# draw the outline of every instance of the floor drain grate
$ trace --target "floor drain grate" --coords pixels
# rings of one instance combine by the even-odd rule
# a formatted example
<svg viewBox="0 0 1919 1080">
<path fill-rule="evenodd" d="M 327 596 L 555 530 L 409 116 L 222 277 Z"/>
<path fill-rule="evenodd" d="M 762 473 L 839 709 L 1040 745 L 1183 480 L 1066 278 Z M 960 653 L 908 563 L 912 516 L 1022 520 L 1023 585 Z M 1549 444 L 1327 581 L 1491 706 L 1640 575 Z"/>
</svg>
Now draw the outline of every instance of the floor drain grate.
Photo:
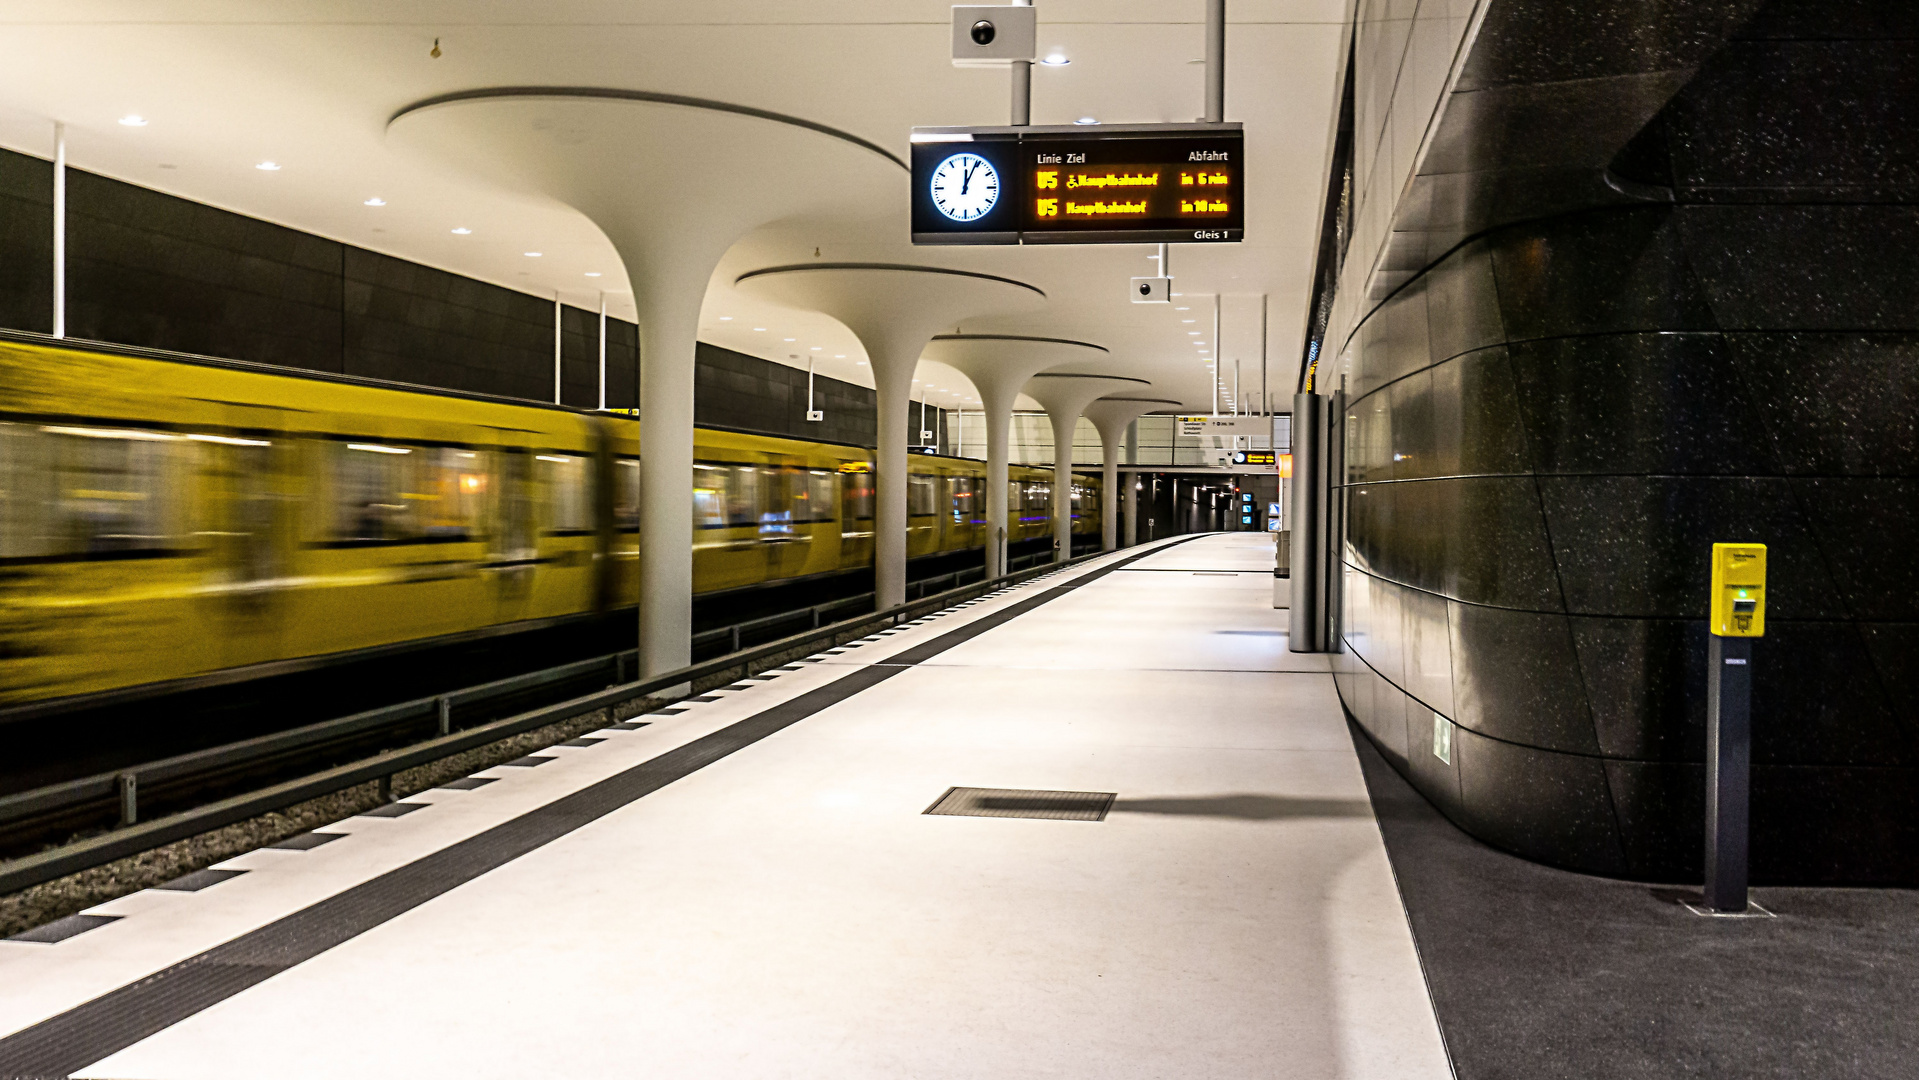
<svg viewBox="0 0 1919 1080">
<path fill-rule="evenodd" d="M 1102 821 L 1116 798 L 1116 793 L 952 787 L 923 812 L 928 815 L 1035 818 L 1041 819 Z"/>
</svg>

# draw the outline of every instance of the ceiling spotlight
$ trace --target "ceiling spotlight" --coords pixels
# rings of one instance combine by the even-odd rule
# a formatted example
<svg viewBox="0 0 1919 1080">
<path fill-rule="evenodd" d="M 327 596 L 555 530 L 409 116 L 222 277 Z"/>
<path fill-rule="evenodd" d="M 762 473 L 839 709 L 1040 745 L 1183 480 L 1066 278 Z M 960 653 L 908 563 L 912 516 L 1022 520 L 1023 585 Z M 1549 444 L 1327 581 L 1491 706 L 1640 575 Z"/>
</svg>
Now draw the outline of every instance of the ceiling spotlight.
<svg viewBox="0 0 1919 1080">
<path fill-rule="evenodd" d="M 542 257 L 543 253 L 534 251 L 523 252 L 525 257 L 529 257 L 533 258 Z"/>
<path fill-rule="evenodd" d="M 733 321 L 734 317 L 730 316 L 721 316 L 718 321 Z"/>
<path fill-rule="evenodd" d="M 596 278 L 602 276 L 601 272 L 590 272 L 585 272 L 584 276 Z"/>
<path fill-rule="evenodd" d="M 1056 50 L 1042 59 L 1040 63 L 1050 66 L 1064 66 L 1071 63 L 1070 59 L 1061 52 Z"/>
<path fill-rule="evenodd" d="M 1175 308 L 1175 310 L 1180 311 L 1186 311 L 1190 310 L 1190 307 L 1184 306 L 1180 306 Z"/>
<path fill-rule="evenodd" d="M 364 201 L 363 205 L 371 207 L 378 207 L 387 205 L 384 199 L 375 196 Z"/>
<path fill-rule="evenodd" d="M 1189 336 L 1198 336 L 1202 332 L 1196 331 L 1187 332 Z"/>
<path fill-rule="evenodd" d="M 269 160 L 261 162 L 255 165 L 256 170 L 263 171 L 279 171 L 282 167 L 275 162 Z"/>
<path fill-rule="evenodd" d="M 1095 118 L 1089 116 L 1082 117 L 1074 121 L 1075 125 L 1090 126 L 1097 125 L 1101 122 Z"/>
<path fill-rule="evenodd" d="M 788 343 L 795 342 L 797 338 L 788 337 L 783 339 L 783 341 Z"/>
<path fill-rule="evenodd" d="M 466 227 L 456 227 L 451 230 L 452 233 L 458 235 L 467 235 L 471 234 L 472 230 Z"/>
<path fill-rule="evenodd" d="M 766 328 L 762 327 L 755 327 L 752 329 L 756 332 L 765 332 Z"/>
<path fill-rule="evenodd" d="M 123 126 L 134 127 L 142 127 L 147 126 L 148 122 L 146 119 L 136 114 L 130 114 L 119 119 L 118 123 Z"/>
<path fill-rule="evenodd" d="M 814 352 L 823 351 L 822 347 L 816 346 L 811 347 L 810 351 L 816 351 Z"/>
<path fill-rule="evenodd" d="M 845 359 L 847 354 L 835 354 L 834 358 L 839 359 Z"/>
</svg>

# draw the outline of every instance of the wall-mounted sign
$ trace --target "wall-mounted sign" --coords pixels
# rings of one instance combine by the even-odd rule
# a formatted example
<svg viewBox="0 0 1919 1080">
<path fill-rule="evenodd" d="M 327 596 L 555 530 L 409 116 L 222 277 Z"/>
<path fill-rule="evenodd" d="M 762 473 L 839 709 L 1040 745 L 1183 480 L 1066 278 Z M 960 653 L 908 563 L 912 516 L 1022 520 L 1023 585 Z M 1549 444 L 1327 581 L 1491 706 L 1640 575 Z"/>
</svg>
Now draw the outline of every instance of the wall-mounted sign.
<svg viewBox="0 0 1919 1080">
<path fill-rule="evenodd" d="M 1243 240 L 1244 140 L 1239 124 L 1144 125 L 947 128 L 914 128 L 912 135 L 912 231 L 914 244 L 1220 243 Z"/>
<path fill-rule="evenodd" d="M 1269 450 L 1243 450 L 1234 452 L 1233 461 L 1234 465 L 1243 465 L 1269 467 L 1276 465 L 1276 457 L 1274 452 Z"/>
</svg>

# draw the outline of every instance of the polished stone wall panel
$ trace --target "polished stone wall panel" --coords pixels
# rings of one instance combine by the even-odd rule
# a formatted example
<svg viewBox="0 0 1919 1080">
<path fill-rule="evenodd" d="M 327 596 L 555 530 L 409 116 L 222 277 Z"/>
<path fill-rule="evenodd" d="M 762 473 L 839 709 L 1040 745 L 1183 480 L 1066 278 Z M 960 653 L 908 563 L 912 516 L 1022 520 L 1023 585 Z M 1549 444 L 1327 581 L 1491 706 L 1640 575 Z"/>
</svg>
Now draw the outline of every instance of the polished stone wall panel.
<svg viewBox="0 0 1919 1080">
<path fill-rule="evenodd" d="M 1501 345 L 1507 340 L 1494 279 L 1490 243 L 1475 239 L 1427 270 L 1429 339 L 1434 360 L 1449 359 L 1471 351 Z"/>
<path fill-rule="evenodd" d="M 1786 473 L 1855 476 L 1919 474 L 1919 333 L 1799 332 L 1777 333 L 1732 333 L 1724 335 L 1726 347 L 1736 360 L 1748 386 L 1760 391 L 1751 396 L 1768 428 L 1781 466 Z"/>
<path fill-rule="evenodd" d="M 1706 625 L 1704 619 L 1658 619 L 1574 616 L 1568 619 L 1600 753 L 1608 757 L 1652 760 L 1699 761 L 1705 754 Z"/>
<path fill-rule="evenodd" d="M 1426 455 L 1432 463 L 1430 475 L 1440 476 L 1525 474 L 1531 470 L 1531 453 L 1524 430 L 1518 396 L 1505 345 L 1479 349 L 1452 357 L 1430 369 L 1434 443 Z"/>
<path fill-rule="evenodd" d="M 1500 231 L 1491 238 L 1494 272 L 1504 323 L 1512 341 L 1625 331 L 1718 330 L 1706 292 L 1697 279 L 1684 249 L 1673 208 L 1654 206 L 1575 214 L 1549 221 L 1531 222 Z"/>
<path fill-rule="evenodd" d="M 1911 545 L 1919 536 L 1919 477 L 1831 477 L 1794 479 L 1791 484 L 1802 503 L 1844 600 L 1842 610 L 1860 620 L 1919 621 L 1919 559 L 1914 558 Z"/>
<path fill-rule="evenodd" d="M 1392 586 L 1399 591 L 1403 624 L 1402 642 L 1404 670 L 1403 688 L 1414 698 L 1431 709 L 1448 716 L 1455 716 L 1454 677 L 1448 603 L 1444 597 L 1400 586 Z"/>
<path fill-rule="evenodd" d="M 1599 750 L 1581 669 L 1566 616 L 1454 602 L 1448 605 L 1453 704 L 1451 718 L 1462 726 L 1504 742 L 1575 753 L 1597 754 Z"/>
<path fill-rule="evenodd" d="M 1711 544 L 1731 540 L 1759 540 L 1768 544 L 1768 614 L 1770 618 L 1833 618 L 1844 614 L 1834 582 L 1789 482 L 1782 477 L 1542 476 L 1538 481 L 1569 613 L 1678 618 L 1697 617 L 1707 609 Z"/>
<path fill-rule="evenodd" d="M 1738 364 L 1715 333 L 1633 333 L 1546 339 L 1513 343 L 1510 354 L 1535 469 L 1541 474 L 1771 474 L 1780 471 L 1754 395 L 1748 393 Z"/>
<path fill-rule="evenodd" d="M 1727 330 L 1913 330 L 1913 298 L 1919 295 L 1919 205 L 1879 204 L 1875 205 L 1699 205 L 1683 207 L 1678 217 L 1685 244 L 1720 327 Z M 1871 257 L 1861 257 L 1860 240 L 1871 237 Z"/>
<path fill-rule="evenodd" d="M 1534 860 L 1605 874 L 1618 874 L 1627 871 L 1603 761 L 1597 757 L 1551 752 L 1490 739 L 1463 727 L 1455 730 L 1453 750 L 1459 777 L 1461 821 L 1471 833 L 1490 844 Z"/>
</svg>

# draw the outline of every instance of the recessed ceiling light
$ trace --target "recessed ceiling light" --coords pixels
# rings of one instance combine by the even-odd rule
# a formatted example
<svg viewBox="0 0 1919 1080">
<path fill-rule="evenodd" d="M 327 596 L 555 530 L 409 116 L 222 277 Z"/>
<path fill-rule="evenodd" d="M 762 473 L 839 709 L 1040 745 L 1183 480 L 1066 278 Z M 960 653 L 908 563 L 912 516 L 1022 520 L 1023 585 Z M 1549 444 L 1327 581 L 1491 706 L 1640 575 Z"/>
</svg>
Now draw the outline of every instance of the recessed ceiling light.
<svg viewBox="0 0 1919 1080">
<path fill-rule="evenodd" d="M 1189 336 L 1198 336 L 1202 332 L 1195 331 L 1187 332 Z"/>
<path fill-rule="evenodd" d="M 783 341 L 791 343 L 796 341 L 796 338 L 788 337 L 783 339 Z"/>
<path fill-rule="evenodd" d="M 473 231 L 469 228 L 463 227 L 456 227 L 451 230 L 452 233 L 458 235 L 469 235 Z"/>
<path fill-rule="evenodd" d="M 1094 118 L 1089 116 L 1087 117 L 1082 117 L 1073 122 L 1077 125 L 1088 126 L 1098 125 L 1101 122 Z"/>
<path fill-rule="evenodd" d="M 386 201 L 379 197 L 375 196 L 364 201 L 363 205 L 371 207 L 380 207 L 386 205 Z"/>
<path fill-rule="evenodd" d="M 525 257 L 542 257 L 542 252 L 529 251 L 523 253 Z"/>
<path fill-rule="evenodd" d="M 734 317 L 728 316 L 719 317 L 719 321 L 732 321 Z"/>
<path fill-rule="evenodd" d="M 596 278 L 602 276 L 602 272 L 585 272 L 584 276 Z"/>
<path fill-rule="evenodd" d="M 1190 307 L 1184 306 L 1180 306 L 1175 308 L 1175 310 L 1180 311 L 1186 311 L 1190 310 Z"/>
<path fill-rule="evenodd" d="M 1185 324 L 1192 324 L 1197 321 L 1194 319 L 1185 319 L 1180 321 Z"/>
<path fill-rule="evenodd" d="M 136 114 L 130 114 L 119 119 L 118 123 L 123 126 L 134 127 L 142 127 L 147 126 L 148 122 L 146 119 Z"/>
<path fill-rule="evenodd" d="M 822 347 L 816 346 L 811 347 L 810 351 L 816 351 L 814 352 L 823 351 Z"/>
<path fill-rule="evenodd" d="M 755 327 L 752 329 L 756 332 L 765 332 L 766 328 L 762 327 Z"/>
<path fill-rule="evenodd" d="M 256 170 L 263 171 L 279 171 L 282 167 L 275 162 L 269 160 L 261 162 L 255 165 Z"/>
<path fill-rule="evenodd" d="M 1061 52 L 1055 51 L 1042 58 L 1041 63 L 1050 66 L 1065 66 L 1072 61 Z"/>
<path fill-rule="evenodd" d="M 845 359 L 847 354 L 835 354 L 835 358 L 840 359 Z"/>
</svg>

